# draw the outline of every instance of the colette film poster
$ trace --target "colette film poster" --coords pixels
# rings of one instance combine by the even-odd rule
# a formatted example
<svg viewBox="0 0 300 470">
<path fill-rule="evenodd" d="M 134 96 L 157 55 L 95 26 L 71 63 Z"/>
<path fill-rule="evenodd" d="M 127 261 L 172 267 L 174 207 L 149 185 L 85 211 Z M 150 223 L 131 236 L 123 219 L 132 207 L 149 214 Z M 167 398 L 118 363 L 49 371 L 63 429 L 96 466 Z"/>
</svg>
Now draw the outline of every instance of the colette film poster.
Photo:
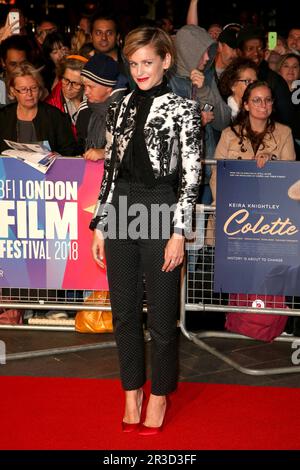
<svg viewBox="0 0 300 470">
<path fill-rule="evenodd" d="M 215 269 L 214 288 L 215 292 L 247 293 L 260 294 L 289 295 L 300 295 L 300 166 L 298 162 L 268 162 L 263 169 L 257 168 L 255 161 L 230 160 L 224 160 L 217 163 L 216 245 L 215 254 Z"/>
</svg>

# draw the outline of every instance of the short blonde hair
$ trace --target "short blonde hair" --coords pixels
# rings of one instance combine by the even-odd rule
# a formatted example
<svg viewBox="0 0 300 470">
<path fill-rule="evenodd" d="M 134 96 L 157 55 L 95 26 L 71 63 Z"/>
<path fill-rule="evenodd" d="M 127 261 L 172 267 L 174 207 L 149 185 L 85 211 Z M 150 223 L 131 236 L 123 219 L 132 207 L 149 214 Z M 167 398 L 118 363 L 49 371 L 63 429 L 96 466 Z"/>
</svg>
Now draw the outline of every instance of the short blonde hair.
<svg viewBox="0 0 300 470">
<path fill-rule="evenodd" d="M 123 52 L 127 60 L 139 49 L 146 46 L 151 45 L 155 50 L 158 55 L 164 60 L 167 54 L 170 53 L 171 59 L 170 68 L 174 65 L 175 61 L 175 48 L 173 42 L 171 38 L 166 32 L 159 28 L 155 27 L 140 27 L 133 30 L 126 36 L 124 45 Z"/>
<path fill-rule="evenodd" d="M 41 75 L 39 69 L 36 69 L 32 64 L 28 62 L 25 62 L 15 67 L 15 69 L 8 75 L 7 80 L 7 84 L 8 88 L 14 87 L 15 83 L 15 79 L 19 77 L 30 76 L 36 81 L 40 89 L 40 99 L 43 99 L 47 94 L 47 92 L 44 86 L 44 83 Z"/>
</svg>

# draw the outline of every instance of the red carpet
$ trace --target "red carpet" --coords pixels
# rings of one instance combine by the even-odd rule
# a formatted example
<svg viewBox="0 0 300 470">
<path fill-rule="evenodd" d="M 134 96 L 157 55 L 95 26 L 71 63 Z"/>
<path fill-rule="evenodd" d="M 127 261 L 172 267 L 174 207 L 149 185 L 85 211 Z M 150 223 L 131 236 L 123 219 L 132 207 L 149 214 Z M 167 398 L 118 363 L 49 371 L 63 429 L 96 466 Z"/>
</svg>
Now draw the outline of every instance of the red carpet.
<svg viewBox="0 0 300 470">
<path fill-rule="evenodd" d="M 171 398 L 171 405 L 166 426 L 162 434 L 150 437 L 139 436 L 135 434 L 125 434 L 120 431 L 120 423 L 123 409 L 122 392 L 118 381 L 89 379 L 17 377 L 0 377 L 1 402 L 0 409 L 1 430 L 0 449 L 102 449 L 106 450 L 127 449 L 149 449 L 153 450 L 168 449 L 197 450 L 208 449 L 300 449 L 300 389 L 190 383 L 181 383 L 178 390 Z"/>
</svg>

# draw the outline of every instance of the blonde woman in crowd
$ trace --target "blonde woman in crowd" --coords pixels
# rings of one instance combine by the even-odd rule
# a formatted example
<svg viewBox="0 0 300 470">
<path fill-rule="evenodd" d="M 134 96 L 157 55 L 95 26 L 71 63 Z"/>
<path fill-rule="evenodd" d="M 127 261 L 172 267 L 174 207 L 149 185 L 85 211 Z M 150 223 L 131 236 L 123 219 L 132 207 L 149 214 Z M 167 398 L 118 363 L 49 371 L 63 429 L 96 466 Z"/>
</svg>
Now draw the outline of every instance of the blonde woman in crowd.
<svg viewBox="0 0 300 470">
<path fill-rule="evenodd" d="M 59 110 L 52 106 L 41 101 L 45 93 L 45 91 L 40 73 L 30 63 L 25 63 L 15 68 L 8 78 L 8 85 L 11 95 L 15 97 L 15 102 L 6 106 L 0 110 L 0 153 L 8 147 L 4 139 L 25 143 L 31 143 L 39 141 L 48 141 L 52 150 L 66 156 L 70 156 L 76 154 L 77 150 L 75 141 L 71 130 L 71 126 L 68 117 Z"/>
</svg>

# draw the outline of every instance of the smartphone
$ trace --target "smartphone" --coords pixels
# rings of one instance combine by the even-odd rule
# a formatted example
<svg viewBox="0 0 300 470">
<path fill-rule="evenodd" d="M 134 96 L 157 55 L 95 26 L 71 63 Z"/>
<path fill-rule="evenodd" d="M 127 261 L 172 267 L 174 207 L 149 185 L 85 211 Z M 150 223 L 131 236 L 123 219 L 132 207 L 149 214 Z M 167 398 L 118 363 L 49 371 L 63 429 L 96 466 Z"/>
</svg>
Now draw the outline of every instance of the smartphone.
<svg viewBox="0 0 300 470">
<path fill-rule="evenodd" d="M 214 106 L 208 103 L 206 103 L 202 106 L 201 111 L 209 112 L 207 111 L 213 111 L 214 107 Z"/>
<path fill-rule="evenodd" d="M 274 50 L 276 48 L 277 42 L 277 32 L 268 32 L 268 49 L 270 50 Z"/>
<path fill-rule="evenodd" d="M 12 11 L 8 13 L 9 20 L 9 24 L 12 25 L 13 25 L 12 30 L 12 34 L 20 34 L 20 13 L 17 11 Z"/>
</svg>

